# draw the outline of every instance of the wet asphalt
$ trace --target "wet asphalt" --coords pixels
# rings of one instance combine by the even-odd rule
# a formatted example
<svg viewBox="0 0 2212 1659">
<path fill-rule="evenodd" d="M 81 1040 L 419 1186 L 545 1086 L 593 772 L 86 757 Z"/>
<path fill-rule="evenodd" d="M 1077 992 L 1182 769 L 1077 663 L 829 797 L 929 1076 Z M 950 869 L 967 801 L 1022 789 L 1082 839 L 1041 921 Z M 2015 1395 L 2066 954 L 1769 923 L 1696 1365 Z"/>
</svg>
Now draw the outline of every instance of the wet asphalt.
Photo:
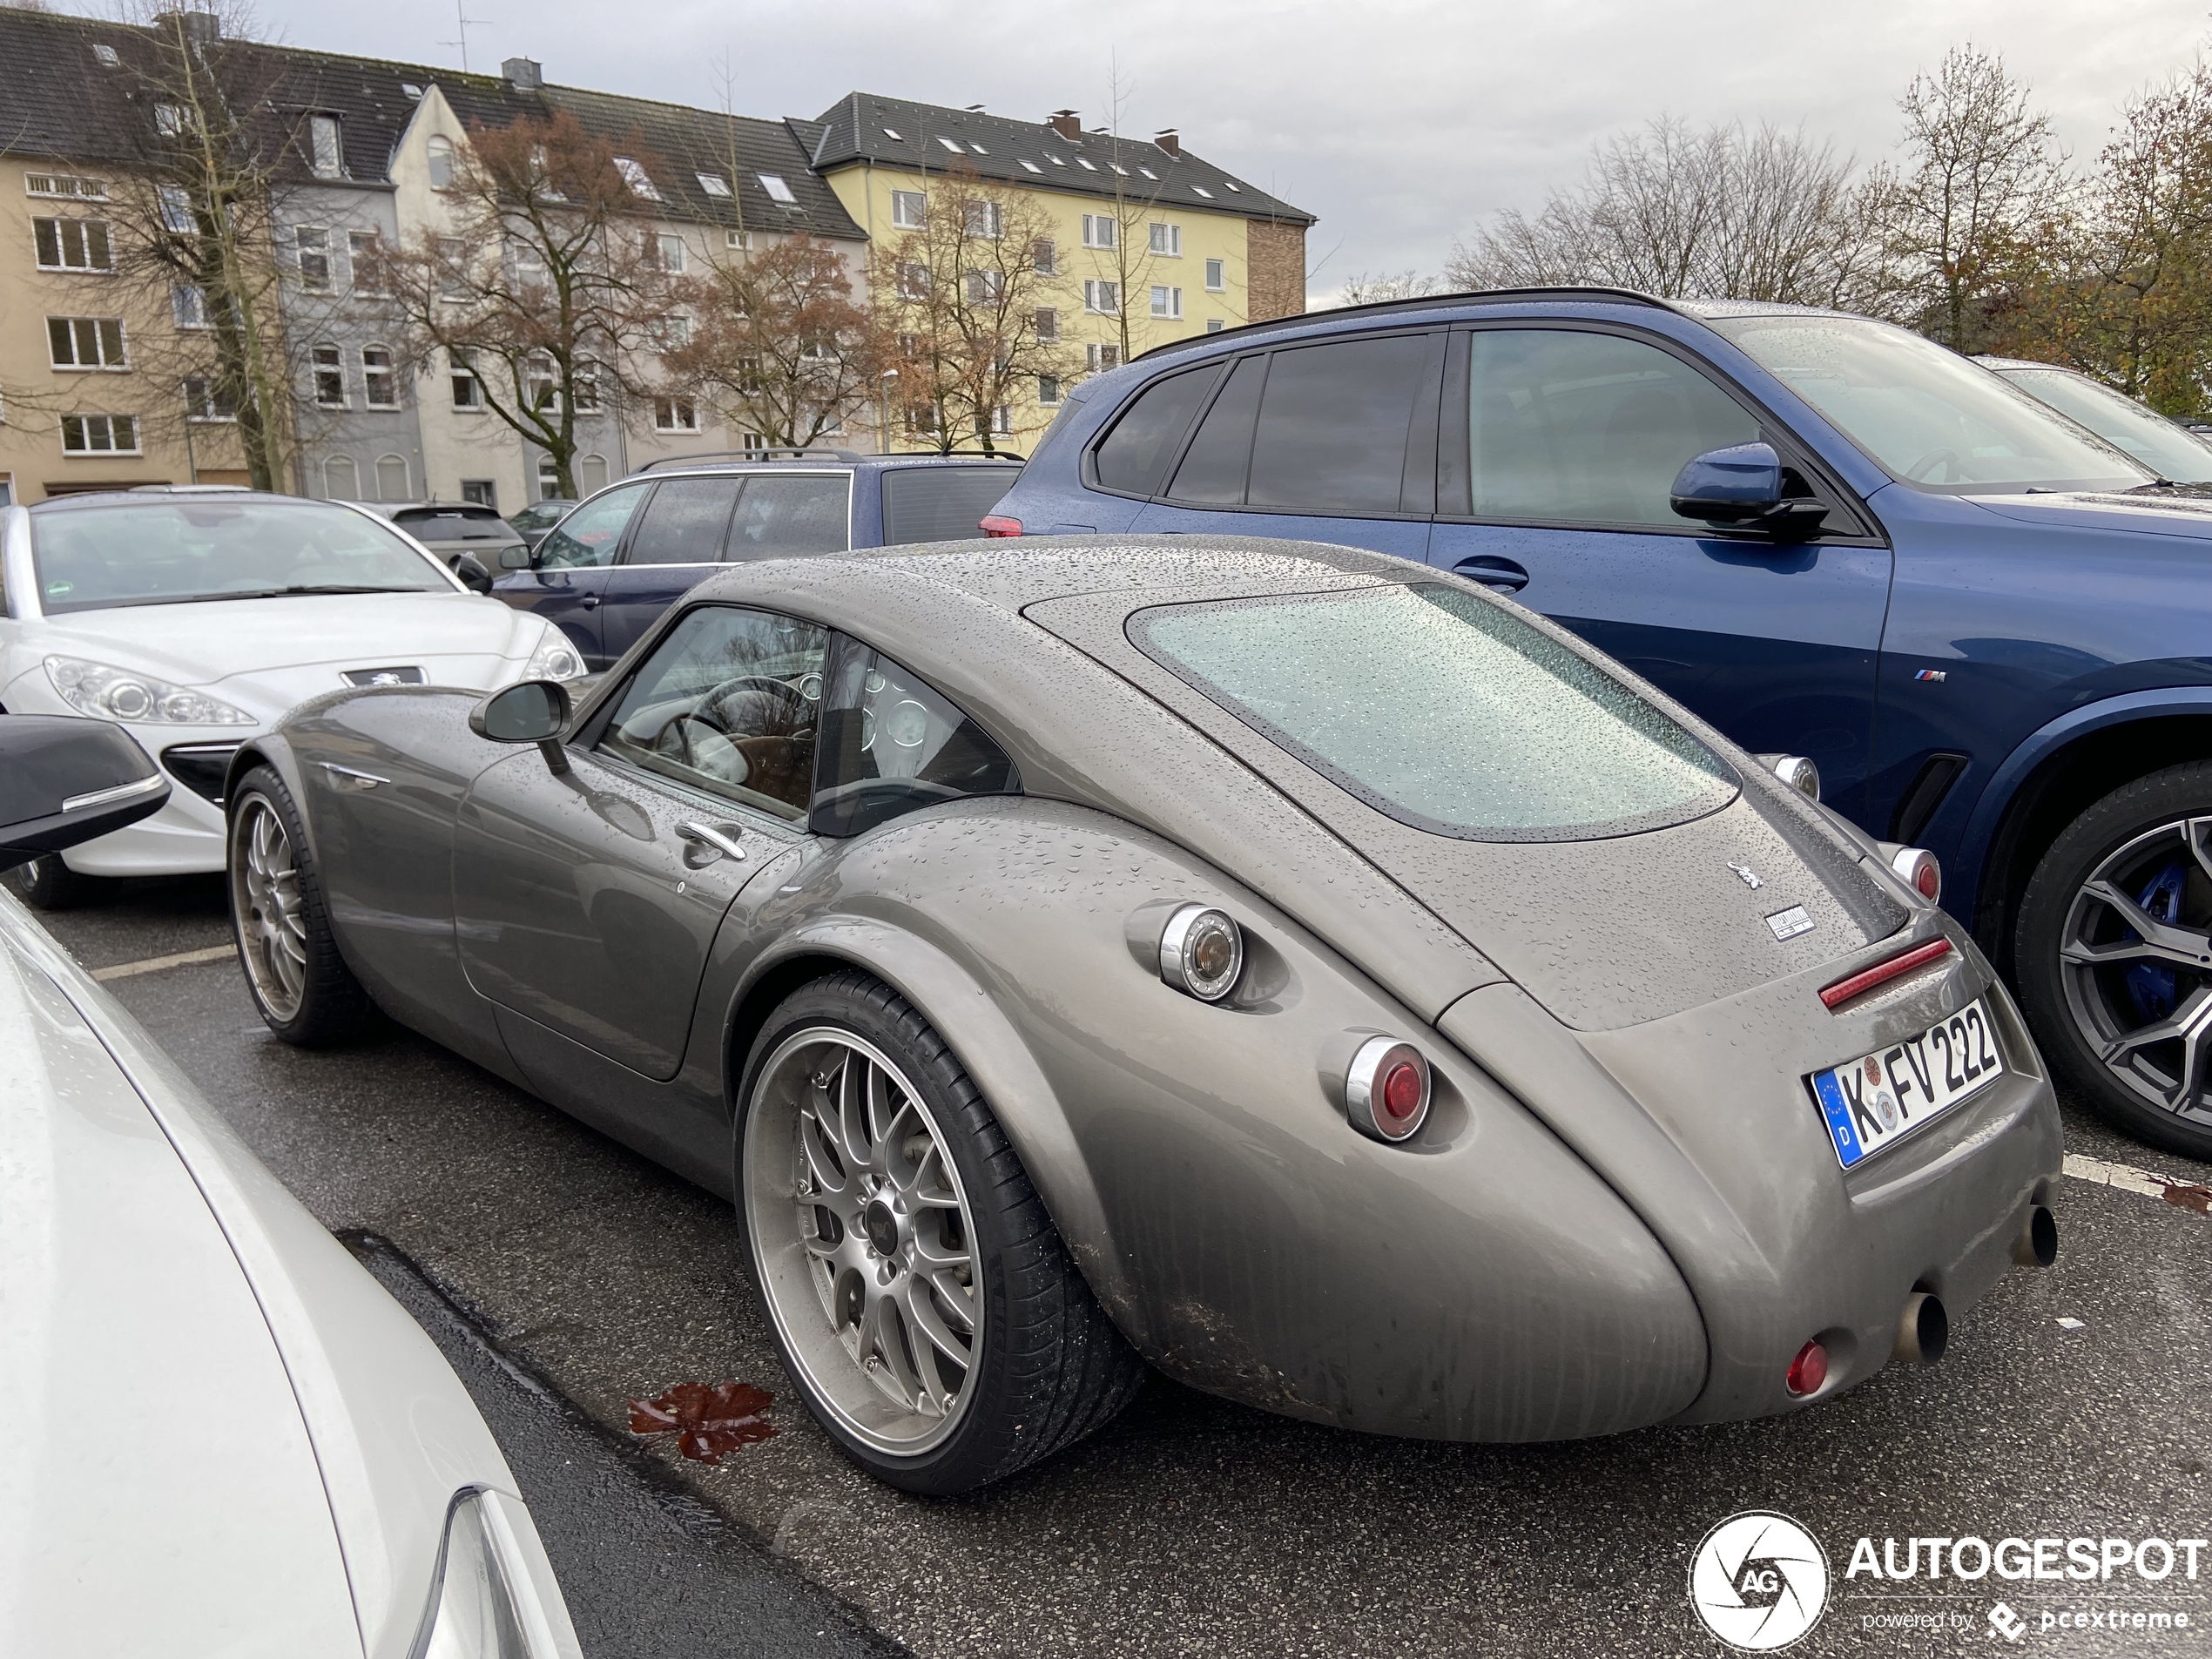
<svg viewBox="0 0 2212 1659">
<path fill-rule="evenodd" d="M 1684 1595 L 1690 1554 L 1714 1523 L 1747 1508 L 1781 1511 L 1820 1539 L 1836 1576 L 1829 1613 L 1793 1654 L 2212 1653 L 2212 1549 L 2194 1580 L 1894 1584 L 1843 1575 L 1858 1538 L 1913 1537 L 2212 1538 L 2212 1220 L 2159 1199 L 2070 1179 L 2061 1183 L 2060 1265 L 2012 1274 L 1986 1302 L 1954 1318 L 1950 1355 L 1932 1370 L 1888 1369 L 1848 1396 L 1791 1419 L 1518 1448 L 1385 1440 L 1276 1419 L 1156 1379 L 1109 1431 L 1043 1467 L 967 1500 L 918 1500 L 877 1486 L 846 1464 L 792 1396 L 751 1297 L 725 1205 L 547 1106 L 395 1027 L 338 1051 L 300 1053 L 266 1035 L 233 962 L 216 961 L 116 979 L 108 984 L 284 1181 L 355 1249 L 441 1343 L 482 1405 L 534 1507 L 590 1656 L 918 1653 L 925 1655 L 1716 1655 Z M 41 918 L 88 968 L 141 961 L 226 941 L 219 882 L 120 883 L 91 908 Z M 774 1393 L 777 1435 L 707 1467 L 629 1436 L 626 1401 L 684 1382 L 748 1382 Z M 2134 1145 L 2069 1108 L 2068 1151 L 2204 1184 L 2212 1168 Z M 2017 1642 L 2000 1640 L 1988 1621 L 2000 1598 L 2026 1622 Z M 2134 1630 L 2134 1613 L 2187 1615 L 2187 1628 Z M 2045 1622 L 2080 1613 L 2105 1622 L 2081 1632 Z"/>
</svg>

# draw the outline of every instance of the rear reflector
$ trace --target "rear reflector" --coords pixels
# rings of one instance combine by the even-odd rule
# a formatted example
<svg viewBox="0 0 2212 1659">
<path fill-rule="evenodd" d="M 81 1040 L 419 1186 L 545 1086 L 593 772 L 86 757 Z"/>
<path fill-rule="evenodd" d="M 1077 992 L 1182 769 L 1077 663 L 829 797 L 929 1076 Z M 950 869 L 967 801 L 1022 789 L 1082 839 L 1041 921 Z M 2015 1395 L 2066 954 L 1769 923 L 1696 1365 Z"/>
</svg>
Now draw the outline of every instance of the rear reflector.
<svg viewBox="0 0 2212 1659">
<path fill-rule="evenodd" d="M 1829 1365 L 1827 1353 L 1822 1344 L 1815 1340 L 1807 1342 L 1797 1354 L 1788 1370 L 1785 1381 L 1790 1393 L 1801 1397 L 1817 1393 L 1826 1381 Z"/>
<path fill-rule="evenodd" d="M 1849 1001 L 1884 983 L 1945 956 L 1952 949 L 1947 938 L 1936 937 L 1821 990 L 1819 995 L 1824 1005 L 1832 1010 Z"/>
<path fill-rule="evenodd" d="M 988 515 L 980 521 L 980 527 L 986 538 L 1021 537 L 1024 532 L 1021 520 L 995 515 Z"/>
</svg>

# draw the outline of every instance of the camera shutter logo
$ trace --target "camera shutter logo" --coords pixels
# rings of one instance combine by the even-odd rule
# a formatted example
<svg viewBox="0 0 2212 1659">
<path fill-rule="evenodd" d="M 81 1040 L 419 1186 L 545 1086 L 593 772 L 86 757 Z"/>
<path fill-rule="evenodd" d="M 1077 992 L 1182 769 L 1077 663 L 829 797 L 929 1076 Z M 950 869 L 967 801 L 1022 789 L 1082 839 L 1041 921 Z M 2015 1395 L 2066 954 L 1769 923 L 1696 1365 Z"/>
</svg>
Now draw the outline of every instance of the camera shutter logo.
<svg viewBox="0 0 2212 1659">
<path fill-rule="evenodd" d="M 1710 1529 L 1692 1555 L 1688 1591 L 1693 1609 L 1711 1634 L 1731 1647 L 1752 1652 L 1776 1651 L 1798 1641 L 1817 1624 L 1827 1606 L 1830 1569 L 1822 1547 L 1808 1531 L 1785 1515 L 1754 1511 L 1731 1516 Z"/>
</svg>

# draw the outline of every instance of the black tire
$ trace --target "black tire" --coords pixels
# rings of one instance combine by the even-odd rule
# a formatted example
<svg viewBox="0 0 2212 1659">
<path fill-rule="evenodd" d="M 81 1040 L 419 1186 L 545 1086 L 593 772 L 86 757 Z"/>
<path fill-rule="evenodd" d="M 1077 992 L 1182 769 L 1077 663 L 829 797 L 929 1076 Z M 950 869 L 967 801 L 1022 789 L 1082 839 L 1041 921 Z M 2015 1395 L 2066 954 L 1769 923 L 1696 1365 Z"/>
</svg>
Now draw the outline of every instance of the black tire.
<svg viewBox="0 0 2212 1659">
<path fill-rule="evenodd" d="M 2128 966 L 2071 966 L 2061 954 L 2072 940 L 2094 945 L 2140 938 L 2111 905 L 2084 894 L 2094 876 L 2129 899 L 2137 899 L 2145 873 L 2182 870 L 2175 921 L 2212 943 L 2212 864 L 2189 855 L 2181 825 L 2212 816 L 2212 761 L 2179 765 L 2130 782 L 2097 801 L 2062 831 L 2042 856 L 2022 897 L 2015 926 L 2015 971 L 2025 1010 L 2043 1053 L 2086 1106 L 2118 1130 L 2147 1143 L 2195 1158 L 2212 1161 L 2212 1044 L 2198 1062 L 2205 1069 L 2191 1097 L 2183 1098 L 2182 1043 L 2146 1047 L 2115 1068 L 2101 1056 L 2100 1045 L 2156 1023 L 2159 996 L 2186 998 L 2192 988 L 2212 985 L 2212 968 L 2200 972 L 2168 961 L 2154 965 L 2164 981 L 2131 991 Z M 2172 1080 L 2172 1098 L 2158 1100 L 2160 1075 Z"/>
<path fill-rule="evenodd" d="M 253 767 L 240 781 L 226 807 L 228 824 L 227 877 L 233 932 L 248 987 L 260 1015 L 276 1036 L 294 1046 L 320 1048 L 357 1035 L 371 1014 L 372 1003 L 339 952 L 301 817 L 282 778 L 271 766 Z M 282 834 L 296 907 L 284 907 L 286 922 L 296 924 L 296 980 L 280 973 L 263 918 L 277 915 L 266 901 L 267 886 L 254 881 L 253 838 L 265 813 Z"/>
<path fill-rule="evenodd" d="M 961 1493 L 999 1480 L 1085 1438 L 1109 1423 L 1138 1393 L 1148 1371 L 1102 1310 L 1070 1258 L 988 1104 L 942 1038 L 899 994 L 867 974 L 849 970 L 812 982 L 776 1008 L 747 1058 L 736 1136 L 739 1224 L 748 1234 L 747 1260 L 785 1366 L 813 1413 L 849 1456 L 879 1479 L 907 1491 L 936 1494 Z M 967 1374 L 963 1407 L 948 1440 L 917 1453 L 889 1454 L 853 1433 L 817 1389 L 794 1352 L 770 1288 L 760 1238 L 748 1222 L 748 1177 L 756 1173 L 773 1184 L 773 1169 L 746 1170 L 747 1138 L 768 1061 L 801 1034 L 826 1028 L 856 1036 L 892 1061 L 934 1119 L 972 1217 L 972 1249 L 981 1277 L 980 1350 Z M 792 1202 L 789 1176 L 767 1204 Z M 770 1146 L 775 1135 L 764 1120 L 761 1143 Z"/>
<path fill-rule="evenodd" d="M 47 853 L 5 873 L 4 879 L 10 890 L 30 907 L 49 913 L 75 908 L 92 900 L 103 880 L 70 870 L 58 853 Z"/>
</svg>

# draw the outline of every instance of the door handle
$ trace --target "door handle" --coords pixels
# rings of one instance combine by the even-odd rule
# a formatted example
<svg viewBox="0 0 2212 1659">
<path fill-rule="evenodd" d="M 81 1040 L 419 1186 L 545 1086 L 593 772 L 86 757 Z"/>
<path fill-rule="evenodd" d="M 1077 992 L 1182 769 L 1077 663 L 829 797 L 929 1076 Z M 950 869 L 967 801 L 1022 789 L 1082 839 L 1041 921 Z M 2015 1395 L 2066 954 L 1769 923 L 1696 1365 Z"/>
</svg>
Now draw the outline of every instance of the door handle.
<svg viewBox="0 0 2212 1659">
<path fill-rule="evenodd" d="M 597 594 L 587 593 L 581 597 L 579 602 L 580 607 L 587 610 L 596 608 L 600 604 L 600 598 Z"/>
<path fill-rule="evenodd" d="M 1498 556 L 1475 556 L 1460 560 L 1454 567 L 1454 572 L 1502 592 L 1517 592 L 1528 583 L 1529 575 L 1526 569 L 1511 560 Z"/>
<path fill-rule="evenodd" d="M 740 860 L 746 858 L 746 852 L 734 834 L 698 822 L 687 820 L 677 826 L 679 838 L 724 856 Z"/>
</svg>

